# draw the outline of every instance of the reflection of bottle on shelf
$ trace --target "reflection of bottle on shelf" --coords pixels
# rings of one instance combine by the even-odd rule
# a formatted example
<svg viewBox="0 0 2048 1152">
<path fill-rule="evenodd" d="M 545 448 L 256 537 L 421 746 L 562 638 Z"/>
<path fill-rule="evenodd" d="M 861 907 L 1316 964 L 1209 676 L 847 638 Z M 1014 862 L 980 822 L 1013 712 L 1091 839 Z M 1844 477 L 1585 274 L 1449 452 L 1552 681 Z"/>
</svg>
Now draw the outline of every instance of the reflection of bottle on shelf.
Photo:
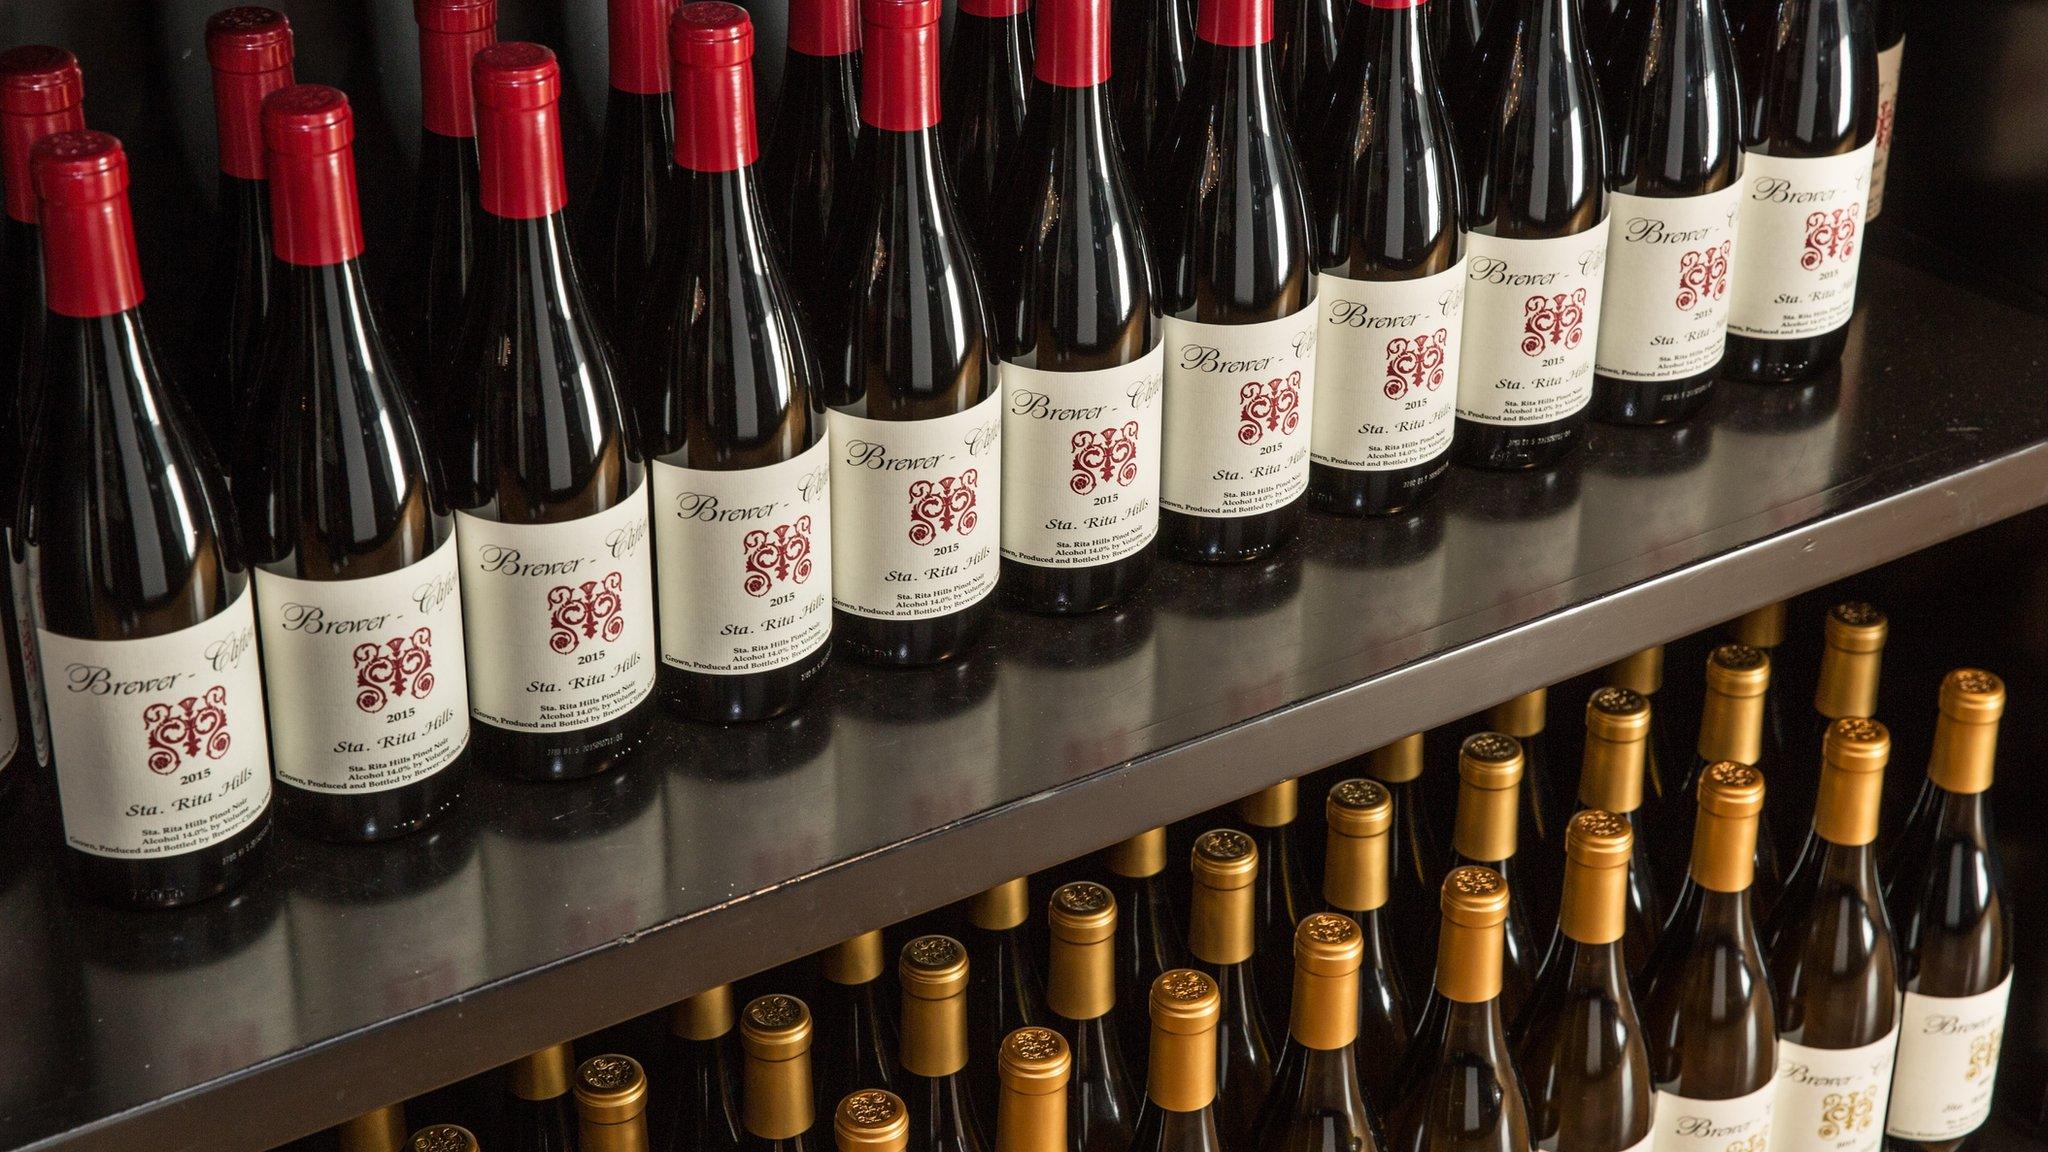
<svg viewBox="0 0 2048 1152">
<path fill-rule="evenodd" d="M 661 787 L 659 765 L 649 760 L 594 777 L 548 785 L 506 785 L 504 803 L 482 835 L 486 919 L 483 934 L 491 968 L 500 970 L 609 943 L 665 918 L 667 891 L 665 814 L 656 797 Z"/>
</svg>

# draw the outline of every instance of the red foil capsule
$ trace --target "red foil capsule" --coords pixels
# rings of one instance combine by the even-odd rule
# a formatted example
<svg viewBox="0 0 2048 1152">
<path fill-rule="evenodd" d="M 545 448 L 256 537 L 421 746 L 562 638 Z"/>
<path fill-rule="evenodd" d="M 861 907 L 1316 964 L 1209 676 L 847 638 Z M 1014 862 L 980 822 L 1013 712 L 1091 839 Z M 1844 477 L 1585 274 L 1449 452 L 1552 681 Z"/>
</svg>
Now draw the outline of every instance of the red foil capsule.
<svg viewBox="0 0 2048 1152">
<path fill-rule="evenodd" d="M 788 46 L 792 50 L 808 56 L 826 57 L 842 55 L 861 50 L 861 33 L 858 0 L 789 0 Z"/>
<path fill-rule="evenodd" d="M 677 0 L 609 0 L 608 14 L 609 84 L 613 90 L 640 95 L 665 93 L 670 90 L 669 26 L 677 7 Z"/>
<path fill-rule="evenodd" d="M 30 152 L 35 142 L 53 133 L 78 131 L 84 129 L 82 74 L 74 54 L 62 48 L 26 44 L 0 53 L 0 180 L 5 182 L 6 211 L 14 220 L 33 224 L 37 218 L 37 196 L 30 172 Z"/>
<path fill-rule="evenodd" d="M 1111 75 L 1110 35 L 1110 0 L 1040 0 L 1036 16 L 1036 50 L 1034 56 L 1034 72 L 1038 80 L 1060 87 L 1081 88 L 1104 84 Z"/>
<path fill-rule="evenodd" d="M 353 122 L 349 101 L 339 89 L 318 85 L 300 85 L 278 91 L 263 106 L 263 127 L 267 149 L 273 224 L 273 248 L 277 257 L 291 264 L 313 266 L 333 265 L 361 255 L 363 242 L 352 148 Z"/>
<path fill-rule="evenodd" d="M 753 28 L 746 10 L 721 0 L 687 3 L 678 10 L 672 28 L 671 51 L 675 62 L 676 162 L 685 169 L 704 172 L 730 171 L 753 164 L 759 155 L 751 67 L 754 50 Z"/>
<path fill-rule="evenodd" d="M 940 0 L 862 0 L 863 42 L 861 117 L 863 124 L 889 131 L 913 131 L 933 126 L 940 121 L 940 93 L 938 72 Z"/>
<path fill-rule="evenodd" d="M 495 43 L 496 0 L 415 0 L 415 15 L 419 33 L 423 123 L 426 130 L 449 137 L 468 137 L 476 135 L 470 76 L 471 63 L 477 53 Z"/>
<path fill-rule="evenodd" d="M 229 176 L 246 180 L 261 180 L 265 177 L 262 114 L 263 102 L 271 93 L 294 84 L 294 44 L 289 22 L 283 14 L 265 7 L 239 6 L 216 12 L 206 22 L 206 49 L 212 75 L 220 170 Z"/>
<path fill-rule="evenodd" d="M 1273 38 L 1274 22 L 1273 0 L 1199 0 L 1197 35 L 1203 41 L 1226 47 L 1246 47 L 1270 42 Z"/>
<path fill-rule="evenodd" d="M 542 45 L 509 41 L 484 50 L 475 57 L 474 72 L 482 206 L 489 214 L 510 219 L 536 219 L 561 211 L 567 202 L 560 138 L 559 105 L 561 89 L 560 67 L 553 52 Z"/>
<path fill-rule="evenodd" d="M 137 307 L 144 298 L 128 194 L 129 178 L 127 159 L 118 138 L 95 131 L 72 131 L 45 136 L 31 150 L 31 176 L 40 201 L 48 309 L 66 317 L 87 318 L 114 315 Z"/>
<path fill-rule="evenodd" d="M 964 14 L 984 18 L 1004 18 L 1020 14 L 1031 9 L 1031 0 L 959 0 L 959 11 Z"/>
</svg>

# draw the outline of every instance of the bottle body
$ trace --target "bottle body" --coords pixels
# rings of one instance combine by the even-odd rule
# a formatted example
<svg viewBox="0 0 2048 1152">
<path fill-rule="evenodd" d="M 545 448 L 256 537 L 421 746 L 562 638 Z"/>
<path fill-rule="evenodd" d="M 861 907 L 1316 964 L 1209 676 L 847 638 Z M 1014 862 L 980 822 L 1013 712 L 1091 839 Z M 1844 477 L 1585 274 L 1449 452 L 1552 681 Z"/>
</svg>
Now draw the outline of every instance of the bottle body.
<svg viewBox="0 0 2048 1152">
<path fill-rule="evenodd" d="M 1112 93 L 1118 130 L 1133 186 L 1142 191 L 1152 185 L 1147 173 L 1173 121 L 1187 82 L 1188 59 L 1193 36 L 1192 9 L 1187 0 L 1129 0 L 1112 5 L 1112 52 L 1115 81 Z"/>
<path fill-rule="evenodd" d="M 1525 1017 L 1516 1023 L 1515 1062 L 1529 1093 L 1531 1135 L 1541 1145 L 1562 1148 L 1597 1147 L 1627 1152 L 1650 1147 L 1654 1096 L 1642 1027 L 1630 992 L 1625 953 L 1617 942 L 1586 944 L 1561 933 L 1556 937 Z"/>
<path fill-rule="evenodd" d="M 783 66 L 781 97 L 776 120 L 763 148 L 757 174 L 770 225 L 786 257 L 814 257 L 832 250 L 832 229 L 854 185 L 860 82 L 859 20 L 855 0 L 817 0 L 791 5 L 790 40 Z M 829 306 L 818 298 L 826 288 L 820 277 L 798 277 L 790 285 L 813 325 Z"/>
<path fill-rule="evenodd" d="M 967 0 L 956 13 L 951 42 L 947 46 L 942 136 L 958 212 L 980 246 L 992 240 L 987 230 L 1001 196 L 1008 153 L 1023 127 L 1032 90 L 1034 40 L 1029 0 Z"/>
<path fill-rule="evenodd" d="M 628 344 L 624 310 L 630 310 L 652 286 L 652 278 L 661 248 L 660 219 L 664 205 L 673 201 L 676 176 L 673 160 L 673 106 L 665 77 L 660 88 L 647 91 L 624 91 L 615 85 L 608 90 L 601 149 L 589 199 L 576 221 L 577 248 L 585 265 L 585 283 L 591 302 L 620 346 Z"/>
<path fill-rule="evenodd" d="M 1656 1146 L 1690 1152 L 1687 1133 L 1702 1126 L 1683 1124 L 1687 1116 L 1704 1116 L 1706 1130 L 1748 1140 L 1770 1132 L 1775 1091 L 1777 1039 L 1772 998 L 1757 932 L 1749 911 L 1747 893 L 1709 890 L 1689 878 L 1643 981 L 1642 1014 L 1657 1091 Z"/>
<path fill-rule="evenodd" d="M 1898 95 L 1907 35 L 1907 4 L 1900 0 L 1877 0 L 1874 11 L 1877 52 L 1878 101 L 1873 166 L 1866 219 L 1874 221 L 1881 213 L 1894 134 Z"/>
</svg>

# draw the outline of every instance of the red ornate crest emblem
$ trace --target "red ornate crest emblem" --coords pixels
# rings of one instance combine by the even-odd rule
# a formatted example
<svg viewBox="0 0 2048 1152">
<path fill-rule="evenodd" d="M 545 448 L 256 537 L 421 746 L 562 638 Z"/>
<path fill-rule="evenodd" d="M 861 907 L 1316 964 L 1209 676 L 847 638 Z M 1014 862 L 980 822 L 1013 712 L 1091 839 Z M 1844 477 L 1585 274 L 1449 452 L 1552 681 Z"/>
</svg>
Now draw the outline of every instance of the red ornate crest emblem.
<svg viewBox="0 0 2048 1152">
<path fill-rule="evenodd" d="M 1805 245 L 1800 261 L 1802 268 L 1813 271 L 1830 259 L 1846 259 L 1854 254 L 1858 209 L 1851 207 L 1817 211 L 1809 214 L 1806 220 Z"/>
<path fill-rule="evenodd" d="M 916 480 L 909 487 L 911 522 L 908 535 L 911 541 L 919 545 L 929 545 L 942 533 L 951 531 L 963 536 L 970 534 L 978 522 L 977 498 L 978 470 L 970 468 L 958 476 L 941 477 L 935 480 Z"/>
<path fill-rule="evenodd" d="M 173 705 L 159 702 L 148 705 L 143 712 L 149 750 L 146 763 L 152 772 L 164 776 L 178 770 L 184 760 L 204 754 L 208 759 L 221 759 L 232 744 L 226 705 L 226 692 L 224 686 L 212 686 L 200 695 L 185 697 Z"/>
<path fill-rule="evenodd" d="M 1880 152 L 1891 148 L 1896 108 L 1896 100 L 1886 100 L 1879 103 L 1875 141 Z"/>
<path fill-rule="evenodd" d="M 1550 347 L 1575 348 L 1582 342 L 1587 289 L 1581 288 L 1568 293 L 1529 296 L 1525 301 L 1525 334 L 1520 345 L 1522 352 L 1531 357 L 1539 357 Z"/>
<path fill-rule="evenodd" d="M 357 645 L 353 653 L 358 691 L 355 704 L 364 713 L 380 712 L 390 700 L 411 697 L 424 699 L 432 692 L 436 679 L 432 671 L 431 628 L 418 628 L 410 634 L 380 642 Z"/>
<path fill-rule="evenodd" d="M 1248 382 L 1240 388 L 1240 424 L 1237 437 L 1243 445 L 1257 444 L 1266 432 L 1293 433 L 1299 425 L 1301 373 L 1296 371 L 1283 378 Z"/>
<path fill-rule="evenodd" d="M 1096 431 L 1084 430 L 1075 433 L 1070 442 L 1072 453 L 1070 488 L 1076 495 L 1087 495 L 1100 484 L 1114 483 L 1126 487 L 1137 479 L 1138 473 L 1137 459 L 1139 424 L 1132 420 L 1123 424 Z"/>
<path fill-rule="evenodd" d="M 1724 241 L 1718 245 L 1701 250 L 1682 253 L 1680 261 L 1680 278 L 1676 306 L 1682 310 L 1691 310 L 1706 300 L 1723 298 L 1727 290 L 1732 241 Z"/>
<path fill-rule="evenodd" d="M 550 589 L 547 595 L 550 629 L 549 645 L 556 653 L 565 655 L 574 651 L 583 640 L 601 636 L 606 643 L 614 641 L 623 633 L 622 575 L 614 570 L 596 581 L 586 581 L 578 585 L 558 585 Z"/>
<path fill-rule="evenodd" d="M 1448 338 L 1446 329 L 1439 328 L 1433 332 L 1419 334 L 1413 338 L 1395 337 L 1387 345 L 1386 382 L 1382 390 L 1388 399 L 1399 399 L 1414 389 L 1437 390 L 1446 380 L 1444 365 Z"/>
<path fill-rule="evenodd" d="M 769 530 L 754 529 L 743 536 L 745 574 L 742 587 L 749 596 L 759 597 L 766 595 L 777 582 L 790 581 L 798 584 L 805 582 L 813 569 L 811 536 L 812 518 L 806 514 L 791 524 L 778 525 Z"/>
</svg>

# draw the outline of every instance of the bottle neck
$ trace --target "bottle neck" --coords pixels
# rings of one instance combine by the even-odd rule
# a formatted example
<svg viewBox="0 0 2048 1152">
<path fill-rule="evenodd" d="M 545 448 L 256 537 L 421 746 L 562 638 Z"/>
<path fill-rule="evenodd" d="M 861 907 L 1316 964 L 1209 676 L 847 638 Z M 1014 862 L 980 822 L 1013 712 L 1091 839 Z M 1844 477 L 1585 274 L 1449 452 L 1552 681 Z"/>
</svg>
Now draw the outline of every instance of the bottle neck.
<svg viewBox="0 0 2048 1152">
<path fill-rule="evenodd" d="M 596 1123 L 586 1118 L 581 1121 L 578 1152 L 649 1152 L 649 1142 L 644 1114 L 638 1114 L 624 1121 L 613 1123 Z"/>
<path fill-rule="evenodd" d="M 1050 941 L 1047 991 L 1047 1005 L 1053 1013 L 1068 1020 L 1091 1020 L 1107 1015 L 1114 1005 L 1115 990 L 1114 933 L 1099 940 L 1085 943 L 1068 940 L 1056 935 Z"/>
<path fill-rule="evenodd" d="M 1447 918 L 1442 921 L 1438 945 L 1435 987 L 1438 994 L 1455 1004 L 1467 1005 L 1490 1004 L 1497 1000 L 1502 988 L 1505 938 L 1504 923 L 1482 928 L 1464 926 Z"/>
<path fill-rule="evenodd" d="M 1997 722 L 1971 723 L 1956 720 L 1944 714 L 1938 718 L 1927 773 L 1928 780 L 1943 791 L 1962 794 L 1983 793 L 1990 788 L 1993 778 L 1999 726 Z"/>
<path fill-rule="evenodd" d="M 1294 972 L 1289 1027 L 1290 1038 L 1305 1048 L 1317 1051 L 1341 1050 L 1347 1053 L 1357 1038 L 1359 1027 L 1360 978 L 1356 968 L 1341 974 L 1318 974 L 1297 963 Z"/>
<path fill-rule="evenodd" d="M 1251 885 L 1230 889 L 1222 889 L 1198 882 L 1193 887 L 1189 929 L 1189 951 L 1197 959 L 1208 965 L 1224 966 L 1241 963 L 1251 958 L 1254 949 L 1255 931 L 1255 888 Z"/>
<path fill-rule="evenodd" d="M 607 13 L 610 88 L 616 91 L 639 95 L 668 93 L 671 85 L 668 43 L 669 21 L 677 6 L 677 0 L 610 0 Z"/>
<path fill-rule="evenodd" d="M 454 32 L 419 29 L 419 41 L 423 126 L 427 132 L 446 137 L 468 138 L 478 134 L 470 76 L 471 62 L 477 53 L 495 43 L 495 25 L 479 29 Z"/>
<path fill-rule="evenodd" d="M 1064 1086 L 1051 1091 L 1032 1093 L 1020 1091 L 1006 1082 L 1000 1090 L 994 1152 L 1067 1152 L 1067 1090 Z"/>
<path fill-rule="evenodd" d="M 1377 62 L 1382 76 L 1396 80 L 1412 93 L 1429 94 L 1434 92 L 1435 67 L 1431 48 L 1426 5 L 1422 0 L 1353 0 L 1354 11 L 1346 25 L 1345 34 L 1364 37 L 1369 47 L 1365 58 Z M 1455 0 L 1435 0 L 1441 4 Z"/>
<path fill-rule="evenodd" d="M 49 312 L 80 319 L 108 316 L 136 309 L 144 298 L 131 211 L 126 192 L 84 205 L 47 200 L 42 205 L 42 236 L 46 302 Z"/>
<path fill-rule="evenodd" d="M 759 157 L 751 63 L 744 61 L 734 65 L 678 68 L 677 121 L 675 128 L 675 161 L 682 169 L 699 172 L 726 172 L 751 166 Z"/>
<path fill-rule="evenodd" d="M 1754 880 L 1759 816 L 1725 817 L 1702 809 L 1696 817 L 1689 873 L 1690 879 L 1704 889 L 1721 894 L 1746 894 Z"/>
<path fill-rule="evenodd" d="M 812 57 L 833 57 L 850 55 L 861 51 L 861 27 L 857 0 L 789 0 L 788 48 L 791 53 Z"/>
<path fill-rule="evenodd" d="M 1569 938 L 1583 945 L 1603 945 L 1619 941 L 1625 932 L 1628 897 L 1629 866 L 1625 863 L 1610 867 L 1592 867 L 1568 859 L 1559 910 L 1559 929 Z"/>
<path fill-rule="evenodd" d="M 271 167 L 269 185 L 273 233 L 273 253 L 285 263 L 296 266 L 327 266 L 354 260 L 364 249 L 352 148 L 345 147 L 319 155 L 278 155 Z"/>
<path fill-rule="evenodd" d="M 1323 895 L 1329 906 L 1354 916 L 1383 907 L 1388 899 L 1390 869 L 1389 836 L 1385 833 L 1369 836 L 1349 836 L 1332 828 L 1326 836 L 1326 856 Z"/>
<path fill-rule="evenodd" d="M 1702 762 L 1730 761 L 1755 766 L 1761 759 L 1765 695 L 1735 696 L 1710 687 L 1704 695 L 1697 751 Z"/>
<path fill-rule="evenodd" d="M 902 999 L 900 1061 L 905 1070 L 922 1077 L 935 1078 L 953 1075 L 965 1067 L 968 1058 L 967 999 L 964 992 L 933 1000 L 905 993 Z"/>
<path fill-rule="evenodd" d="M 1111 39 L 1108 4 L 1061 3 L 1045 7 L 1038 11 L 1033 69 L 1034 77 L 1042 83 L 1065 89 L 1105 89 L 1111 72 Z"/>
<path fill-rule="evenodd" d="M 1227 48 L 1247 48 L 1270 44 L 1274 30 L 1274 0 L 1199 0 L 1196 29 L 1198 43 Z"/>
<path fill-rule="evenodd" d="M 1169 1033 L 1155 1025 L 1151 1030 L 1147 1080 L 1147 1097 L 1156 1106 L 1170 1112 L 1195 1112 L 1211 1106 L 1215 1098 L 1217 1089 L 1217 1036 L 1214 1028 L 1192 1034 Z"/>
<path fill-rule="evenodd" d="M 1497 789 L 1482 788 L 1461 780 L 1454 825 L 1453 848 L 1460 858 L 1476 863 L 1491 864 L 1511 860 L 1515 853 L 1518 833 L 1519 784 Z"/>
<path fill-rule="evenodd" d="M 34 226 L 38 220 L 38 202 L 30 171 L 30 150 L 37 141 L 50 134 L 82 130 L 86 127 L 81 104 L 57 111 L 28 114 L 0 113 L 0 182 L 4 182 L 6 212 L 11 219 Z"/>
<path fill-rule="evenodd" d="M 750 1054 L 746 1056 L 743 1077 L 743 1125 L 749 1134 L 764 1140 L 789 1140 L 802 1135 L 812 1128 L 814 1105 L 810 1054 L 806 1051 L 785 1059 L 769 1061 Z"/>
<path fill-rule="evenodd" d="M 265 151 L 261 120 L 262 103 L 268 95 L 295 82 L 293 68 L 289 64 L 280 68 L 252 72 L 212 71 L 220 172 L 238 179 L 259 181 L 265 179 Z"/>
<path fill-rule="evenodd" d="M 1568 978 L 1568 988 L 1575 993 L 1605 993 L 1618 996 L 1629 988 L 1629 976 L 1624 945 L 1620 939 L 1603 943 L 1573 942 L 1571 962 Z"/>
<path fill-rule="evenodd" d="M 912 28 L 898 28 L 867 24 L 864 29 L 860 116 L 864 126 L 891 132 L 908 133 L 936 127 L 940 118 L 940 92 L 938 78 L 939 27 L 936 23 Z"/>
<path fill-rule="evenodd" d="M 1824 646 L 1815 697 L 1815 710 L 1828 720 L 1850 717 L 1868 717 L 1874 715 L 1882 651 L 1850 652 L 1831 646 Z"/>
<path fill-rule="evenodd" d="M 1588 731 L 1578 790 L 1578 801 L 1585 807 L 1627 815 L 1641 807 L 1647 740 L 1614 741 Z"/>
<path fill-rule="evenodd" d="M 480 162 L 480 203 L 487 214 L 509 220 L 532 220 L 559 215 L 568 203 L 560 136 L 559 103 L 549 102 L 538 107 L 522 109 L 492 109 L 475 123 Z"/>
</svg>

